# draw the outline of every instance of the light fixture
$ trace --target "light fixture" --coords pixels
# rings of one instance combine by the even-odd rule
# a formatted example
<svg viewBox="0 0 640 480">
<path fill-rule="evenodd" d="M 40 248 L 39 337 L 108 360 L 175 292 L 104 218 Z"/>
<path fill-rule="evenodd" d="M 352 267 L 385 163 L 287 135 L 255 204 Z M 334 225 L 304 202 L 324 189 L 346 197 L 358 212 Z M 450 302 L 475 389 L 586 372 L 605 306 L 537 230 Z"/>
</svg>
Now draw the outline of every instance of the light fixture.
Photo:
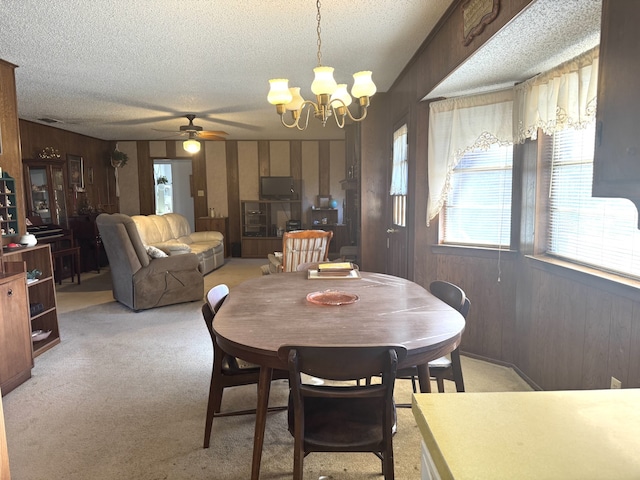
<svg viewBox="0 0 640 480">
<path fill-rule="evenodd" d="M 371 78 L 372 71 L 362 71 L 354 74 L 354 84 L 349 95 L 346 84 L 337 84 L 333 77 L 333 67 L 322 66 L 321 43 L 321 25 L 320 0 L 317 0 L 317 41 L 318 49 L 317 53 L 318 65 L 314 69 L 315 77 L 311 87 L 312 92 L 316 95 L 317 102 L 306 100 L 300 95 L 300 87 L 289 88 L 287 79 L 269 79 L 270 87 L 267 100 L 276 107 L 276 111 L 280 115 L 282 124 L 288 128 L 296 128 L 304 131 L 308 126 L 311 109 L 313 109 L 314 115 L 325 126 L 329 117 L 333 115 L 338 126 L 343 129 L 347 115 L 353 121 L 357 122 L 365 119 L 370 97 L 376 93 L 376 87 Z M 360 117 L 354 117 L 348 108 L 352 101 L 351 95 L 359 99 L 360 111 Z M 287 123 L 285 116 L 285 111 L 291 111 L 293 123 Z M 300 122 L 304 108 L 308 109 L 304 123 Z"/>
<path fill-rule="evenodd" d="M 199 152 L 201 148 L 201 146 L 200 142 L 195 139 L 195 134 L 191 132 L 189 134 L 189 138 L 183 142 L 183 149 L 189 153 L 194 154 Z"/>
</svg>

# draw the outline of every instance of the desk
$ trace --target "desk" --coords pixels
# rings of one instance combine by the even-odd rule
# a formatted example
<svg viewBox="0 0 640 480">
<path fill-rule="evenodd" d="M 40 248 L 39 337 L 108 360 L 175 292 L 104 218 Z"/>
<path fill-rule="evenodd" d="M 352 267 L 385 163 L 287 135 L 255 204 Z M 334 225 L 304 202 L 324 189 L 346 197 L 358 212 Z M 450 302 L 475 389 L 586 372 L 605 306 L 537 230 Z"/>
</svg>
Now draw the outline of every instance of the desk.
<svg viewBox="0 0 640 480">
<path fill-rule="evenodd" d="M 640 408 L 640 389 L 478 393 L 427 395 L 413 395 L 413 412 L 423 437 L 421 480 L 547 479 L 580 480 L 640 479 Z"/>
<path fill-rule="evenodd" d="M 458 346 L 465 324 L 463 317 L 456 311 L 432 295 L 424 288 L 407 280 L 387 275 L 365 272 L 361 272 L 362 279 L 306 280 L 307 272 L 293 272 L 254 278 L 234 287 L 214 319 L 213 328 L 220 346 L 228 353 L 261 366 L 258 388 L 258 396 L 251 480 L 258 480 L 264 435 L 268 400 L 273 368 L 287 370 L 288 365 L 277 357 L 277 349 L 284 344 L 308 344 L 320 346 L 377 344 L 402 344 L 408 349 L 408 355 L 398 368 L 420 365 L 419 372 L 421 391 L 430 391 L 427 363 L 450 352 Z M 306 294 L 327 289 L 341 290 L 359 295 L 359 301 L 350 305 L 336 306 L 320 306 L 307 302 Z"/>
</svg>

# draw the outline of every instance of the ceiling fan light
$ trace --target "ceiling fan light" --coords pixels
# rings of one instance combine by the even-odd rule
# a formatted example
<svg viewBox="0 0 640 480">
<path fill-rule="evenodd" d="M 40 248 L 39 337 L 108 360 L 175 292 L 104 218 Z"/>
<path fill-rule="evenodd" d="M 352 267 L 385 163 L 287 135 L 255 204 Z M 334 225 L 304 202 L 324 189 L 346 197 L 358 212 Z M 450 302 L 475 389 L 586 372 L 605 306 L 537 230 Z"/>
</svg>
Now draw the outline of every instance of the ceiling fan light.
<svg viewBox="0 0 640 480">
<path fill-rule="evenodd" d="M 300 87 L 293 87 L 288 89 L 292 96 L 292 100 L 284 106 L 288 110 L 299 110 L 302 106 L 305 100 L 300 94 Z"/>
<path fill-rule="evenodd" d="M 376 93 L 377 89 L 371 77 L 372 73 L 371 71 L 361 71 L 353 74 L 354 80 L 354 84 L 351 91 L 352 95 L 356 98 L 360 98 L 364 96 L 369 97 L 373 96 Z"/>
<path fill-rule="evenodd" d="M 288 83 L 288 79 L 269 79 L 270 89 L 267 98 L 268 102 L 274 105 L 284 105 L 289 103 L 292 99 L 292 95 L 289 90 Z"/>
<path fill-rule="evenodd" d="M 325 66 L 319 66 L 313 69 L 315 75 L 311 87 L 312 92 L 316 95 L 323 95 L 321 94 L 331 95 L 337 89 L 337 84 L 333 76 L 334 68 Z"/>
<path fill-rule="evenodd" d="M 184 141 L 183 144 L 183 149 L 189 153 L 194 154 L 199 152 L 201 148 L 200 142 L 192 138 L 188 138 L 190 139 Z"/>
</svg>

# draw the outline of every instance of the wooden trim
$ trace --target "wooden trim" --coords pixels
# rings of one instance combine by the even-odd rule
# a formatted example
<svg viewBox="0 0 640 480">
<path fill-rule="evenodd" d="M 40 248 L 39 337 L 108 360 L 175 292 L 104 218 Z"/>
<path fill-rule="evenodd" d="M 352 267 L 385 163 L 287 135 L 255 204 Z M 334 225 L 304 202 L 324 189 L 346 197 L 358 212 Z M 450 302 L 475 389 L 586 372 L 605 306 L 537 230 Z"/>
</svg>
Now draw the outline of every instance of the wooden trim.
<svg viewBox="0 0 640 480">
<path fill-rule="evenodd" d="M 537 256 L 526 255 L 525 257 L 530 266 L 546 272 L 552 275 L 558 276 L 581 283 L 590 287 L 605 291 L 614 295 L 622 296 L 637 302 L 640 291 L 640 281 L 612 273 L 607 272 L 557 258 L 545 255 L 535 255 Z"/>
</svg>

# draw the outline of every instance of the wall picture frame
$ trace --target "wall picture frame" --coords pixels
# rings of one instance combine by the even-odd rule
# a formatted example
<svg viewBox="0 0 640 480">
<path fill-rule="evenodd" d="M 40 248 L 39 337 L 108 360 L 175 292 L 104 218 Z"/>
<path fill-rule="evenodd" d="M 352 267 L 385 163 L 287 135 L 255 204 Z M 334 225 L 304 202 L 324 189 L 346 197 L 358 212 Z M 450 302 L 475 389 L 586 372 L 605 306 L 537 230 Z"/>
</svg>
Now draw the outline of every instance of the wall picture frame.
<svg viewBox="0 0 640 480">
<path fill-rule="evenodd" d="M 83 190 L 85 185 L 84 184 L 84 172 L 83 157 L 75 155 L 67 154 L 68 170 L 68 179 L 70 188 L 76 190 Z"/>
</svg>

